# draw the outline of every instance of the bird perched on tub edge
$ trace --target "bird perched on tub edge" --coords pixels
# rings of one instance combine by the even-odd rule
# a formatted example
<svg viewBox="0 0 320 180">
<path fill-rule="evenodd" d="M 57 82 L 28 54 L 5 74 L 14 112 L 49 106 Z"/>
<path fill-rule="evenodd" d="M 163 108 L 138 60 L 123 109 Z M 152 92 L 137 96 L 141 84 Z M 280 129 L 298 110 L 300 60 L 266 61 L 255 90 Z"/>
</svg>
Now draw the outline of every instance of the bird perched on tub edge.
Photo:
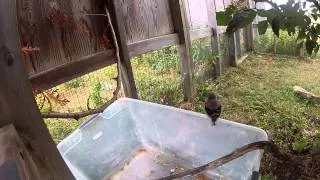
<svg viewBox="0 0 320 180">
<path fill-rule="evenodd" d="M 212 123 L 212 125 L 216 125 L 216 122 L 220 116 L 222 111 L 222 106 L 220 102 L 218 100 L 215 94 L 209 94 L 206 100 L 205 105 L 205 110 L 207 114 L 211 119 Z"/>
</svg>

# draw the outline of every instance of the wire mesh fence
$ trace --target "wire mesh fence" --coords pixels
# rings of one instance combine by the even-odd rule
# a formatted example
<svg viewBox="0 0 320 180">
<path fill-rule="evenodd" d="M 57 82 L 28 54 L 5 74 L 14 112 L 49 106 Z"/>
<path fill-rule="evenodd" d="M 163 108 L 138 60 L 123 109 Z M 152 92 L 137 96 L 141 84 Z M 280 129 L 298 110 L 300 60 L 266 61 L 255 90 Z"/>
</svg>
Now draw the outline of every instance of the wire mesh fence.
<svg viewBox="0 0 320 180">
<path fill-rule="evenodd" d="M 87 110 L 96 108 L 102 105 L 112 98 L 113 92 L 117 86 L 116 78 L 117 76 L 117 72 L 116 65 L 112 65 L 77 78 L 40 93 L 36 95 L 36 99 L 39 108 L 41 112 L 55 112 L 68 113 L 79 112 Z M 122 91 L 119 96 L 123 95 Z"/>
<path fill-rule="evenodd" d="M 133 58 L 132 63 L 135 79 L 136 84 L 138 91 L 139 98 L 143 100 L 174 106 L 178 106 L 179 102 L 183 101 L 183 94 L 181 86 L 180 60 L 178 55 L 178 51 L 176 46 L 172 46 L 156 51 L 152 52 L 139 56 Z"/>
<path fill-rule="evenodd" d="M 36 95 L 35 96 L 36 101 L 41 112 L 77 113 L 97 108 L 106 103 L 113 97 L 113 93 L 117 86 L 116 76 L 118 75 L 116 63 L 114 65 L 103 68 L 59 85 Z M 56 143 L 60 142 L 71 133 L 82 123 L 91 117 L 89 115 L 88 117 L 82 118 L 77 121 L 73 119 L 59 119 L 55 118 L 51 119 L 45 119 L 45 122 L 53 139 Z M 119 92 L 118 97 L 123 97 L 124 93 L 122 89 Z"/>
</svg>

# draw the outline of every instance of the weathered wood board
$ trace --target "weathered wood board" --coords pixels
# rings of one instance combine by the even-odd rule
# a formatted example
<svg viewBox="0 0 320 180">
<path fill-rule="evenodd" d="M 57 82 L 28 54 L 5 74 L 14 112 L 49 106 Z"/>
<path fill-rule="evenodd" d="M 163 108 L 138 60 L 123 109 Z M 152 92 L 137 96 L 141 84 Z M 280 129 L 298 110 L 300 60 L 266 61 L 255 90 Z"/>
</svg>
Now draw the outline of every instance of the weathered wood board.
<svg viewBox="0 0 320 180">
<path fill-rule="evenodd" d="M 34 0 L 17 0 L 17 8 L 18 6 L 17 16 L 19 24 L 19 28 L 20 40 L 22 47 L 40 48 L 37 50 L 23 53 L 24 60 L 29 75 L 33 75 L 47 70 L 52 68 L 66 64 L 85 56 L 95 53 L 104 49 L 109 40 L 107 26 L 105 22 L 105 17 L 101 16 L 88 16 L 87 14 L 95 13 L 96 14 L 103 14 L 104 12 L 103 0 L 98 0 L 92 1 L 88 0 L 70 1 Z"/>
<path fill-rule="evenodd" d="M 169 34 L 173 33 L 174 31 L 171 14 L 170 11 L 169 0 L 121 0 L 121 6 L 123 15 L 123 19 L 126 31 L 127 41 L 129 44 L 135 42 L 152 38 Z"/>
<path fill-rule="evenodd" d="M 189 13 L 189 20 L 191 29 L 195 29 L 208 28 L 210 24 L 209 21 L 207 4 L 207 0 L 188 0 L 186 4 L 186 11 L 188 15 Z"/>
</svg>

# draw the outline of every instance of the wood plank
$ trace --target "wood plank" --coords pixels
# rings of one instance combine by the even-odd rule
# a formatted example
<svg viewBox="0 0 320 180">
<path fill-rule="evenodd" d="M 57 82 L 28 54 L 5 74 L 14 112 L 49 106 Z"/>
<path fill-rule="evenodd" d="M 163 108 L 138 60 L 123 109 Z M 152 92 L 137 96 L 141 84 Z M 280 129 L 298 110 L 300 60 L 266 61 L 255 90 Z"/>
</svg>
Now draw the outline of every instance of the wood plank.
<svg viewBox="0 0 320 180">
<path fill-rule="evenodd" d="M 179 34 L 179 51 L 181 63 L 181 67 L 182 85 L 184 94 L 184 98 L 185 100 L 189 100 L 193 98 L 194 92 L 194 86 L 193 80 L 194 82 L 193 64 L 191 48 L 190 28 L 187 15 L 186 16 L 184 0 L 171 0 L 170 3 L 171 10 L 173 19 L 175 32 Z"/>
<path fill-rule="evenodd" d="M 31 86 L 28 79 L 26 71 L 24 67 L 21 55 L 21 48 L 19 38 L 19 34 L 17 18 L 17 6 L 16 1 L 10 0 L 1 0 L 0 3 L 0 127 L 3 127 L 9 124 L 13 124 L 18 132 L 37 167 L 42 179 L 74 179 L 71 173 L 59 153 L 41 116 L 31 90 Z"/>
<path fill-rule="evenodd" d="M 145 40 L 136 42 L 128 45 L 129 49 L 129 52 L 130 56 L 136 56 L 152 51 L 157 50 L 170 46 L 175 45 L 179 43 L 179 38 L 178 34 L 174 33 L 176 34 L 171 34 L 158 37 Z"/>
<path fill-rule="evenodd" d="M 90 55 L 106 49 L 105 45 L 110 39 L 110 33 L 105 22 L 105 17 L 99 16 L 87 16 L 86 14 L 90 13 L 103 14 L 104 12 L 103 0 L 98 0 L 94 1 L 88 0 L 66 1 L 38 0 L 17 0 L 17 16 L 19 23 L 19 27 L 20 41 L 22 46 L 29 46 L 41 48 L 39 49 L 41 50 L 22 54 L 29 75 L 36 74 L 72 61 L 84 56 Z"/>
<path fill-rule="evenodd" d="M 208 28 L 209 26 L 209 19 L 207 11 L 208 10 L 206 0 L 187 0 L 185 4 L 187 8 L 186 10 L 187 14 L 190 14 L 190 21 L 191 29 L 195 29 Z"/>
<path fill-rule="evenodd" d="M 31 179 L 41 179 L 38 171 L 36 166 L 18 133 L 12 124 L 11 124 L 4 127 L 0 128 L 0 162 L 1 168 L 0 179 L 4 180 L 5 179 L 24 179 L 22 180 Z"/>
<path fill-rule="evenodd" d="M 44 90 L 49 89 L 67 81 L 71 80 L 80 76 L 110 65 L 116 63 L 115 55 L 114 50 L 109 50 L 101 52 L 92 55 L 83 57 L 75 61 L 70 62 L 55 68 L 50 69 L 35 75 L 30 76 L 29 79 L 32 85 L 32 90 Z"/>
<path fill-rule="evenodd" d="M 132 44 L 133 43 L 144 40 L 164 35 L 173 33 L 173 25 L 169 5 L 169 0 L 117 0 L 120 1 L 120 11 L 118 12 L 122 14 L 122 21 L 124 25 L 128 43 Z"/>
<path fill-rule="evenodd" d="M 128 44 L 125 30 L 125 26 L 123 20 L 123 15 L 121 9 L 121 5 L 119 0 L 111 0 L 113 1 L 109 1 L 108 8 L 110 12 L 112 20 L 112 23 L 114 27 L 119 47 L 120 59 L 121 77 L 124 90 L 127 97 L 134 98 L 138 98 L 137 90 L 135 84 L 134 76 L 130 60 L 130 57 L 128 49 Z"/>
<path fill-rule="evenodd" d="M 213 35 L 213 29 L 211 28 L 202 28 L 204 29 L 199 29 L 191 30 L 190 33 L 190 37 L 192 41 L 195 40 L 203 38 L 210 37 Z"/>
</svg>

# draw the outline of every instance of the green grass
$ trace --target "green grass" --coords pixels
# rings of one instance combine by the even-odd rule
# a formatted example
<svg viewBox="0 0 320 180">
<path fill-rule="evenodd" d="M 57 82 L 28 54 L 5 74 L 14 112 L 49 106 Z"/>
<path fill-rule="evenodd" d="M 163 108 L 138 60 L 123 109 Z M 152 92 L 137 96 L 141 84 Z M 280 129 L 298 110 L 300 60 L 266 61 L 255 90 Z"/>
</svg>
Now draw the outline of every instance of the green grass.
<svg viewBox="0 0 320 180">
<path fill-rule="evenodd" d="M 292 149 L 294 143 L 302 141 L 304 138 L 309 139 L 305 146 L 312 147 L 313 141 L 319 135 L 320 129 L 319 125 L 320 123 L 320 105 L 314 104 L 305 100 L 302 100 L 293 93 L 293 86 L 298 85 L 303 87 L 317 94 L 320 94 L 320 61 L 310 61 L 300 60 L 296 58 L 279 56 L 276 57 L 251 55 L 240 67 L 231 69 L 226 75 L 216 80 L 209 80 L 206 87 L 198 90 L 198 95 L 194 103 L 197 111 L 203 111 L 202 106 L 203 92 L 216 92 L 221 99 L 224 105 L 223 118 L 239 122 L 256 126 L 262 128 L 268 132 L 269 137 L 277 143 L 287 148 Z"/>
</svg>

